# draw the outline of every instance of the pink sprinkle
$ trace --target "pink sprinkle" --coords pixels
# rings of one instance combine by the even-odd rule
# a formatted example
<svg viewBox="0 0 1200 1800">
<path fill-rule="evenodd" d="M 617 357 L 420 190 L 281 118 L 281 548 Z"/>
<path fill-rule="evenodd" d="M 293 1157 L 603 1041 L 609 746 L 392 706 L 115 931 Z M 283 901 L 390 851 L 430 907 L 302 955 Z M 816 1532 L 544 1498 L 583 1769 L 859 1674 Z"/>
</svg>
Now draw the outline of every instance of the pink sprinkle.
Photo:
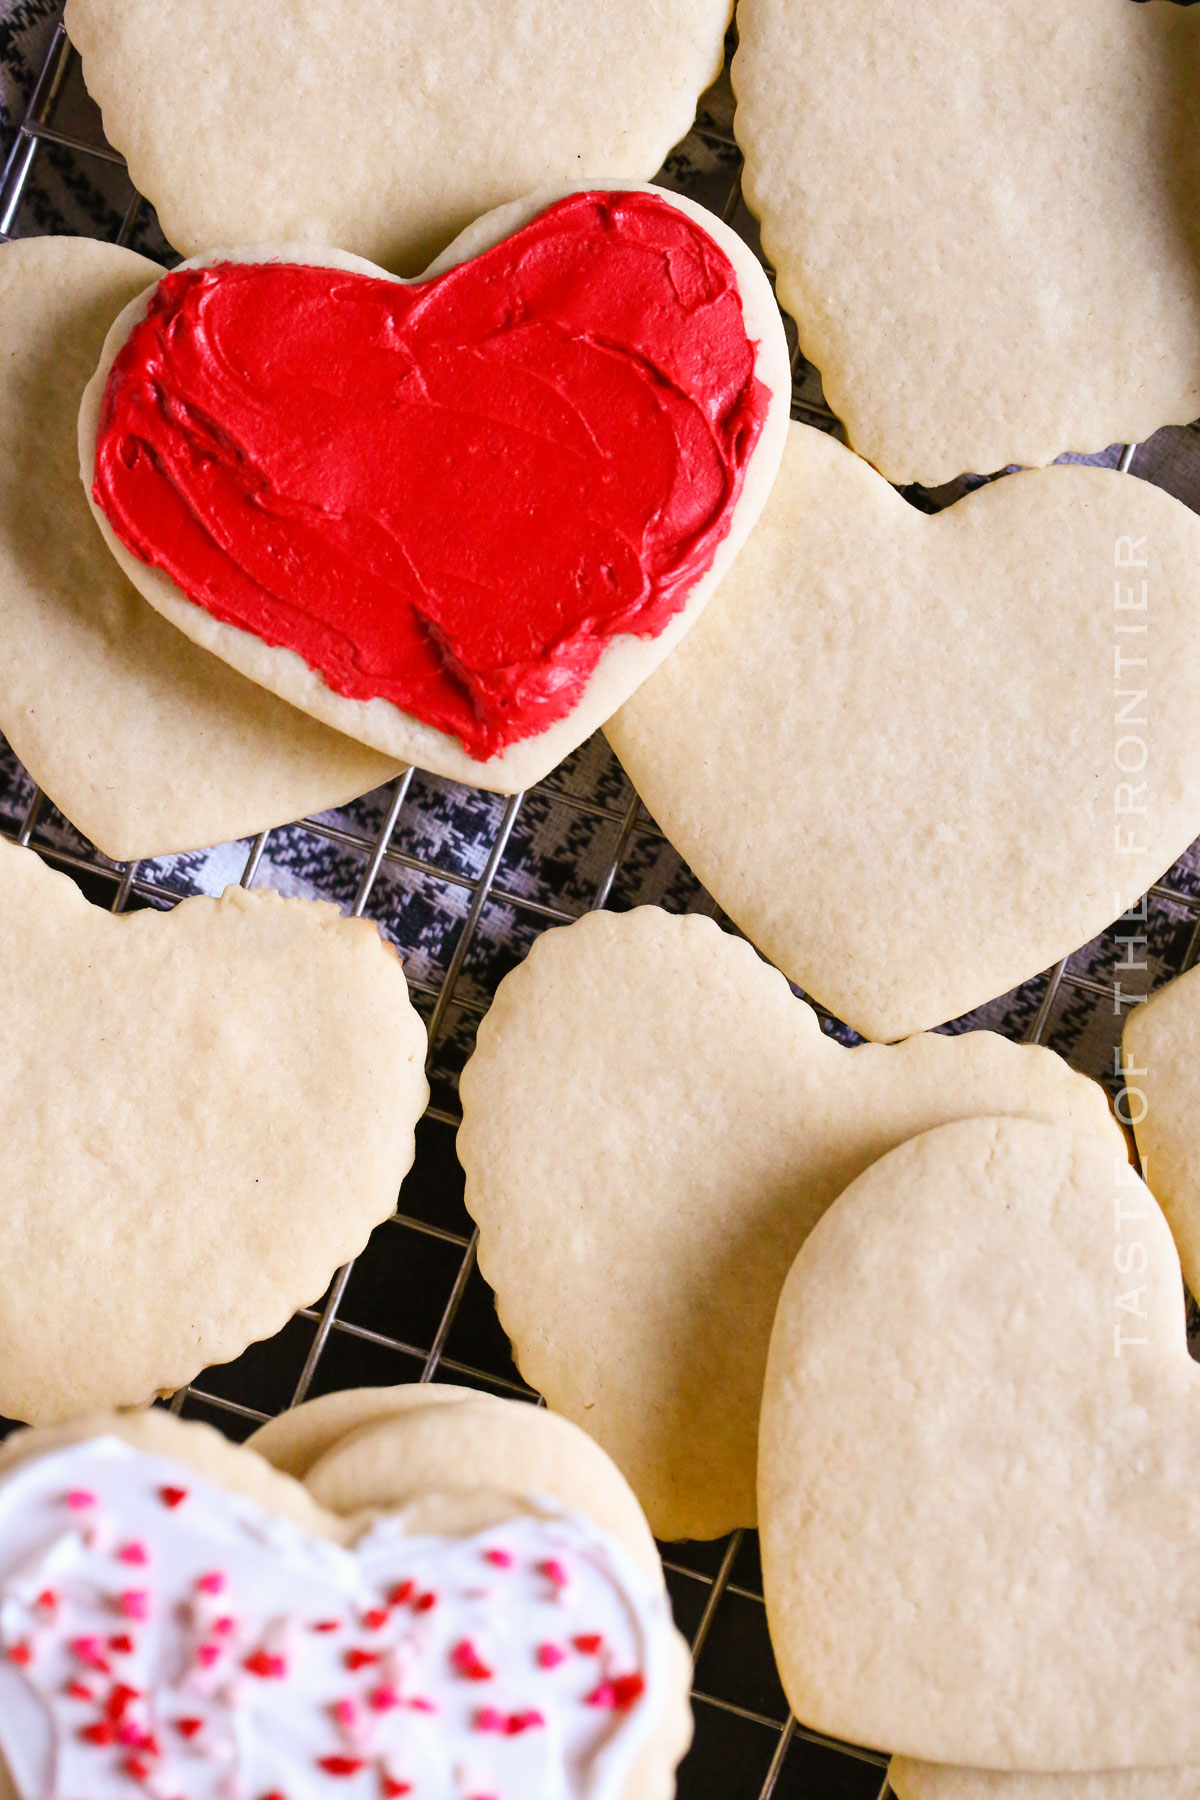
<svg viewBox="0 0 1200 1800">
<path fill-rule="evenodd" d="M 539 1667 L 545 1669 L 552 1669 L 562 1664 L 566 1659 L 566 1652 L 558 1646 L 552 1643 L 544 1643 L 538 1647 L 536 1654 L 536 1660 Z"/>
<path fill-rule="evenodd" d="M 196 1649 L 196 1660 L 202 1667 L 209 1668 L 215 1664 L 221 1655 L 220 1646 L 212 1643 L 203 1643 Z"/>
<path fill-rule="evenodd" d="M 331 1708 L 332 1716 L 339 1725 L 346 1727 L 351 1727 L 359 1721 L 359 1713 L 357 1705 L 353 1699 L 343 1698 L 333 1703 Z"/>
<path fill-rule="evenodd" d="M 545 1576 L 556 1589 L 563 1589 L 569 1584 L 569 1575 L 563 1563 L 556 1559 L 549 1559 L 538 1564 L 538 1572 Z"/>
<path fill-rule="evenodd" d="M 145 1734 L 142 1727 L 132 1722 L 121 1723 L 117 1728 L 116 1737 L 117 1743 L 125 1747 L 140 1748 L 144 1746 Z"/>
<path fill-rule="evenodd" d="M 98 1499 L 95 1493 L 88 1490 L 78 1489 L 69 1492 L 66 1496 L 66 1503 L 69 1509 L 75 1512 L 81 1512 L 89 1510 L 98 1505 Z"/>
<path fill-rule="evenodd" d="M 127 1590 L 119 1596 L 119 1609 L 126 1618 L 143 1623 L 149 1619 L 151 1608 L 151 1596 L 147 1590 Z"/>
<path fill-rule="evenodd" d="M 515 1559 L 511 1553 L 500 1548 L 491 1548 L 484 1552 L 485 1560 L 494 1567 L 505 1569 L 513 1567 Z"/>
<path fill-rule="evenodd" d="M 118 1559 L 126 1565 L 139 1566 L 146 1566 L 150 1560 L 148 1547 L 141 1540 L 128 1543 L 120 1548 L 118 1552 Z"/>
<path fill-rule="evenodd" d="M 495 1708 L 483 1708 L 476 1712 L 474 1719 L 474 1729 L 481 1733 L 504 1733 L 507 1722 L 504 1715 Z"/>
<path fill-rule="evenodd" d="M 380 1712 L 391 1710 L 401 1705 L 400 1696 L 396 1688 L 389 1683 L 382 1683 L 368 1694 L 368 1703 L 373 1710 Z"/>
<path fill-rule="evenodd" d="M 99 1636 L 81 1636 L 70 1641 L 69 1647 L 78 1659 L 104 1672 L 108 1668 L 104 1655 L 104 1644 Z"/>
<path fill-rule="evenodd" d="M 228 1578 L 223 1571 L 213 1571 L 200 1576 L 195 1584 L 199 1592 L 211 1595 L 219 1595 L 226 1590 L 228 1583 Z"/>
<path fill-rule="evenodd" d="M 227 1637 L 233 1633 L 236 1627 L 236 1620 L 231 1616 L 226 1615 L 217 1618 L 213 1623 L 211 1629 L 215 1636 Z"/>
<path fill-rule="evenodd" d="M 436 1704 L 428 1698 L 417 1696 L 403 1702 L 408 1709 L 423 1714 L 434 1714 L 437 1710 Z"/>
</svg>

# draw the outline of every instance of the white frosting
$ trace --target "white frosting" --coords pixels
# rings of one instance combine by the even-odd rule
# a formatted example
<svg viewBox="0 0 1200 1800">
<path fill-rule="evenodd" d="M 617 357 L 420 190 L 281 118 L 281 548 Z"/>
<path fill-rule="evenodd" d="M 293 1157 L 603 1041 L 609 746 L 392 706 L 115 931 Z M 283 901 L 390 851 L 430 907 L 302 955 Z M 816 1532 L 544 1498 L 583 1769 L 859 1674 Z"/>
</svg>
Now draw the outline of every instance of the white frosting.
<svg viewBox="0 0 1200 1800">
<path fill-rule="evenodd" d="M 407 1537 L 394 1519 L 377 1521 L 351 1550 L 309 1538 L 291 1523 L 168 1462 L 106 1437 L 28 1460 L 0 1483 L 0 1745 L 22 1800 L 274 1800 L 364 1800 L 409 1793 L 413 1800 L 616 1800 L 659 1711 L 670 1627 L 668 1605 L 615 1540 L 581 1517 L 539 1503 L 532 1513 L 468 1538 Z M 167 1489 L 187 1495 L 169 1506 Z"/>
</svg>

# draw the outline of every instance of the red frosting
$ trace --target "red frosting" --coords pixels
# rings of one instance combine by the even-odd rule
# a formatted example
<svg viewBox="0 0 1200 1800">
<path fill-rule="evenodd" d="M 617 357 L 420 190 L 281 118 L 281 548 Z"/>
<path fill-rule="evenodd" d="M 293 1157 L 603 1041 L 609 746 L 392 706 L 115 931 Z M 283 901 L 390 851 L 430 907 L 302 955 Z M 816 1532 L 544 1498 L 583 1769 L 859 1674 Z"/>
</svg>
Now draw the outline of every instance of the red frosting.
<svg viewBox="0 0 1200 1800">
<path fill-rule="evenodd" d="M 650 193 L 572 195 L 478 259 L 416 286 L 318 266 L 230 263 L 167 274 L 113 365 L 103 399 L 92 492 L 120 540 L 217 619 L 296 652 L 338 693 L 360 701 L 382 697 L 486 759 L 569 714 L 609 640 L 622 632 L 655 637 L 679 611 L 725 535 L 767 410 L 732 263 L 694 218 Z"/>
</svg>

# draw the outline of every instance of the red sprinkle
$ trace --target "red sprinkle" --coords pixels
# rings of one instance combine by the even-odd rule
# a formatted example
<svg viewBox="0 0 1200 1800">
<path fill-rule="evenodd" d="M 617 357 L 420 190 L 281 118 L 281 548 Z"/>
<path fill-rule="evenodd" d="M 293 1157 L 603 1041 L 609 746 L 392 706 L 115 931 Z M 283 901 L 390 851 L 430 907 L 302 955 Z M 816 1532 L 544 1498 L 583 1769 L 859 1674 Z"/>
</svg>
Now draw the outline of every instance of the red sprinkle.
<svg viewBox="0 0 1200 1800">
<path fill-rule="evenodd" d="M 410 1579 L 404 1581 L 393 1589 L 388 1597 L 390 1605 L 395 1606 L 406 1605 L 413 1595 L 415 1590 L 415 1583 Z"/>
<path fill-rule="evenodd" d="M 594 1633 L 579 1635 L 573 1638 L 572 1643 L 576 1650 L 585 1655 L 593 1655 L 598 1653 L 603 1645 L 602 1634 Z"/>
<path fill-rule="evenodd" d="M 641 1697 L 645 1690 L 645 1680 L 639 1672 L 601 1683 L 586 1699 L 586 1704 L 611 1710 L 628 1711 Z"/>
<path fill-rule="evenodd" d="M 188 1498 L 188 1490 L 171 1486 L 164 1486 L 159 1491 L 159 1496 L 163 1504 L 170 1509 L 176 1508 Z"/>
<path fill-rule="evenodd" d="M 549 1559 L 538 1564 L 538 1572 L 544 1576 L 557 1588 L 564 1588 L 568 1585 L 569 1579 L 568 1573 L 562 1562 L 556 1559 Z"/>
<path fill-rule="evenodd" d="M 126 1758 L 123 1765 L 124 1771 L 132 1778 L 138 1780 L 145 1780 L 151 1772 L 151 1765 L 139 1757 L 131 1756 Z"/>
<path fill-rule="evenodd" d="M 529 1729 L 544 1728 L 546 1722 L 543 1714 L 535 1709 L 529 1709 L 520 1714 L 509 1715 L 505 1724 L 505 1733 L 510 1736 L 519 1735 Z"/>
<path fill-rule="evenodd" d="M 39 1610 L 53 1612 L 58 1608 L 58 1597 L 52 1589 L 46 1589 L 38 1596 L 35 1604 Z"/>
<path fill-rule="evenodd" d="M 363 1614 L 363 1626 L 369 1630 L 379 1630 L 388 1622 L 389 1615 L 387 1609 L 373 1609 Z"/>
<path fill-rule="evenodd" d="M 311 1630 L 315 1633 L 331 1633 L 340 1630 L 340 1621 L 334 1620 L 324 1620 L 313 1623 Z"/>
<path fill-rule="evenodd" d="M 389 1683 L 384 1683 L 370 1692 L 367 1697 L 368 1703 L 373 1710 L 380 1712 L 391 1710 L 397 1707 L 401 1704 L 399 1693 L 394 1686 Z"/>
<path fill-rule="evenodd" d="M 262 1650 L 257 1650 L 243 1660 L 243 1667 L 250 1673 L 261 1679 L 285 1679 L 287 1674 L 287 1663 L 283 1656 Z"/>
<path fill-rule="evenodd" d="M 354 1776 L 365 1766 L 364 1759 L 334 1755 L 319 1759 L 318 1766 L 331 1776 L 342 1778 Z"/>
<path fill-rule="evenodd" d="M 492 1680 L 494 1672 L 480 1657 L 473 1643 L 469 1639 L 461 1641 L 450 1650 L 449 1657 L 450 1662 L 456 1673 L 468 1680 L 477 1681 Z"/>
<path fill-rule="evenodd" d="M 174 1728 L 179 1735 L 188 1740 L 196 1737 L 203 1728 L 203 1720 L 199 1718 L 190 1717 L 174 1720 Z"/>
<path fill-rule="evenodd" d="M 118 1683 L 111 1690 L 105 1705 L 105 1714 L 110 1720 L 119 1721 L 124 1717 L 131 1705 L 141 1697 L 138 1690 L 126 1684 Z"/>
<path fill-rule="evenodd" d="M 107 1639 L 108 1647 L 115 1653 L 127 1655 L 133 1653 L 135 1646 L 133 1638 L 129 1634 L 124 1633 L 111 1636 Z"/>
<path fill-rule="evenodd" d="M 412 1784 L 404 1781 L 397 1780 L 384 1773 L 381 1778 L 381 1792 L 390 1800 L 398 1800 L 398 1797 L 406 1795 L 413 1791 Z"/>
<path fill-rule="evenodd" d="M 32 1661 L 32 1648 L 28 1642 L 19 1642 L 9 1647 L 7 1654 L 9 1661 L 19 1667 L 28 1666 Z"/>
<path fill-rule="evenodd" d="M 413 1610 L 418 1613 L 425 1613 L 433 1609 L 437 1603 L 437 1597 L 435 1593 L 429 1592 L 421 1595 L 413 1602 Z"/>
<path fill-rule="evenodd" d="M 344 1652 L 344 1661 L 347 1668 L 352 1671 L 357 1671 L 364 1667 L 378 1664 L 380 1657 L 378 1653 L 355 1648 Z"/>
<path fill-rule="evenodd" d="M 79 1734 L 82 1740 L 97 1746 L 108 1746 L 116 1743 L 116 1727 L 110 1722 L 98 1722 L 81 1728 Z"/>
<path fill-rule="evenodd" d="M 91 1702 L 95 1698 L 93 1690 L 80 1681 L 72 1680 L 66 1684 L 64 1691 L 69 1697 L 82 1701 Z"/>
<path fill-rule="evenodd" d="M 539 1667 L 548 1670 L 560 1666 L 566 1659 L 566 1652 L 560 1647 L 552 1643 L 544 1643 L 537 1648 L 536 1655 L 536 1660 Z"/>
</svg>

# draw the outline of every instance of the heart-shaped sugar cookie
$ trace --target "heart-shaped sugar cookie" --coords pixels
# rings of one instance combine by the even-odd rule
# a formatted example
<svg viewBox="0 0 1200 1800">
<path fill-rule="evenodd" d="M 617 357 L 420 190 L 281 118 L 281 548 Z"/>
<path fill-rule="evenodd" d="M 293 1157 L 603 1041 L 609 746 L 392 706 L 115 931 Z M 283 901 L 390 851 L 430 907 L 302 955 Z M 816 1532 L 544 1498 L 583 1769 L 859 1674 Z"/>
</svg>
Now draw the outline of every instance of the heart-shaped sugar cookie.
<svg viewBox="0 0 1200 1800">
<path fill-rule="evenodd" d="M 965 470 L 986 472 L 1145 437 L 1167 422 L 1186 423 L 1200 413 L 1200 145 L 1194 125 L 1200 92 L 1200 16 L 1188 6 L 1113 0 L 1003 0 L 965 12 L 954 0 L 742 0 L 733 77 L 738 99 L 735 129 L 746 156 L 744 187 L 806 354 L 821 370 L 827 395 L 856 449 L 894 481 L 936 485 Z"/>
<path fill-rule="evenodd" d="M 416 1406 L 401 1389 L 375 1397 L 377 1424 L 334 1437 L 305 1485 L 177 1420 L 92 1419 L 64 1433 L 22 1436 L 0 1466 L 0 1754 L 21 1800 L 81 1792 L 106 1800 L 144 1789 L 205 1800 L 229 1793 L 426 1795 L 435 1800 L 485 1793 L 499 1800 L 660 1800 L 686 1738 L 686 1653 L 672 1626 L 660 1568 L 633 1499 L 598 1450 L 559 1421 L 514 1417 L 515 1405 L 464 1395 Z M 477 1464 L 477 1431 L 523 1467 L 515 1486 Z M 376 1511 L 358 1500 L 353 1469 L 386 1472 Z M 331 1509 L 317 1497 L 324 1469 L 336 1471 L 346 1504 Z M 413 1441 L 419 1463 L 447 1471 L 445 1485 L 415 1478 L 405 1453 Z M 586 1476 L 595 1493 L 577 1498 Z"/>
<path fill-rule="evenodd" d="M 1112 1770 L 1086 1774 L 1037 1774 L 976 1770 L 897 1757 L 889 1763 L 888 1781 L 898 1800 L 1194 1800 L 1200 1784 L 1200 1770 L 1194 1767 Z"/>
<path fill-rule="evenodd" d="M 1123 1035 L 1124 1110 L 1133 1124 L 1143 1171 L 1169 1221 L 1179 1252 L 1186 1280 L 1193 1293 L 1200 1293 L 1200 1056 L 1200 971 L 1194 968 L 1130 1011 Z"/>
<path fill-rule="evenodd" d="M 846 1049 L 822 1033 L 815 1015 L 749 947 L 706 919 L 643 908 L 626 915 L 595 914 L 538 938 L 526 962 L 502 982 L 461 1081 L 463 1124 L 458 1137 L 468 1208 L 480 1226 L 479 1259 L 524 1375 L 556 1409 L 590 1432 L 625 1472 L 660 1537 L 709 1537 L 755 1522 L 755 1452 L 765 1354 L 778 1295 L 800 1244 L 844 1186 L 888 1148 L 947 1119 L 996 1110 L 1072 1122 L 1122 1156 L 1125 1146 L 1100 1089 L 1044 1049 L 1014 1046 L 992 1034 L 917 1038 L 899 1047 Z"/>
<path fill-rule="evenodd" d="M 0 1414 L 38 1422 L 65 1418 L 90 1405 L 140 1405 L 278 1330 L 297 1307 L 310 1304 L 393 1208 L 428 1094 L 423 1072 L 425 1032 L 408 999 L 400 961 L 369 923 L 343 919 L 334 907 L 232 888 L 222 900 L 187 899 L 166 915 L 147 909 L 116 917 L 90 906 L 70 879 L 48 870 L 35 854 L 0 842 L 0 987 L 6 997 L 0 1031 L 0 1128 L 5 1146 L 0 1189 Z"/>
<path fill-rule="evenodd" d="M 540 778 L 608 716 L 661 661 L 696 618 L 757 517 L 783 451 L 790 381 L 782 324 L 761 266 L 733 232 L 692 203 L 649 188 L 531 200 L 480 222 L 420 284 L 406 284 L 341 253 L 254 249 L 176 270 L 116 321 L 80 413 L 81 467 L 102 531 L 134 584 L 181 630 L 283 698 L 382 751 L 453 777 L 512 791 Z"/>
<path fill-rule="evenodd" d="M 223 842 L 343 802 L 389 778 L 396 764 L 288 708 L 193 645 L 146 607 L 97 536 L 78 478 L 78 405 L 114 317 L 161 271 L 130 251 L 84 239 L 56 237 L 20 240 L 0 248 L 0 636 L 0 727 L 27 768 L 66 816 L 108 855 L 121 860 Z"/>
<path fill-rule="evenodd" d="M 808 1238 L 785 1284 L 772 1334 L 761 1421 L 759 1500 L 767 1617 L 784 1687 L 799 1718 L 816 1729 L 932 1761 L 1001 1769 L 1080 1771 L 1200 1762 L 1200 1653 L 1193 1595 L 1200 1549 L 1200 1376 L 1187 1351 L 1178 1258 L 1164 1217 L 1139 1177 L 1098 1138 L 1013 1118 L 949 1123 L 890 1152 L 853 1183 Z"/>
<path fill-rule="evenodd" d="M 71 0 L 65 19 L 111 143 L 126 154 L 137 187 L 154 202 L 168 239 L 187 256 L 213 244 L 301 241 L 336 244 L 402 272 L 415 273 L 480 213 L 524 193 L 574 180 L 582 169 L 635 180 L 650 179 L 692 124 L 698 96 L 720 69 L 733 0 L 506 0 L 496 10 L 469 0 L 393 0 L 383 9 L 352 0 L 294 0 L 282 18 L 275 0 L 241 0 L 232 14 L 221 0 L 127 0 L 117 15 L 101 0 Z"/>
<path fill-rule="evenodd" d="M 1128 475 L 1075 465 L 1014 475 L 972 494 L 932 519 L 912 509 L 861 460 L 821 433 L 793 424 L 782 471 L 754 538 L 690 638 L 607 727 L 607 734 L 649 810 L 721 905 L 785 973 L 866 1037 L 892 1039 L 952 1018 L 1032 976 L 1095 935 L 1139 897 L 1200 833 L 1200 641 L 1196 629 L 1200 520 L 1170 496 Z"/>
</svg>

